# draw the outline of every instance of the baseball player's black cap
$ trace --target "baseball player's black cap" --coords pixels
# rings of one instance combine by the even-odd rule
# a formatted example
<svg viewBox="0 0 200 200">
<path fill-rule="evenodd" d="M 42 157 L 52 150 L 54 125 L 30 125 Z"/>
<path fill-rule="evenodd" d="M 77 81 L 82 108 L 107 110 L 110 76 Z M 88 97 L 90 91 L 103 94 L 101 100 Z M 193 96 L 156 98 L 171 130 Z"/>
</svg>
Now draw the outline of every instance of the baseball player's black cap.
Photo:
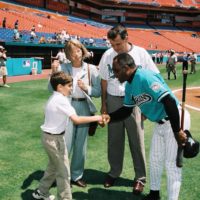
<svg viewBox="0 0 200 200">
<path fill-rule="evenodd" d="M 197 156 L 197 155 L 199 152 L 200 145 L 199 142 L 194 139 L 193 138 L 190 132 L 191 131 L 186 130 L 184 131 L 187 135 L 187 141 L 184 147 L 183 154 L 184 157 L 187 158 L 192 158 L 196 156 Z"/>
</svg>

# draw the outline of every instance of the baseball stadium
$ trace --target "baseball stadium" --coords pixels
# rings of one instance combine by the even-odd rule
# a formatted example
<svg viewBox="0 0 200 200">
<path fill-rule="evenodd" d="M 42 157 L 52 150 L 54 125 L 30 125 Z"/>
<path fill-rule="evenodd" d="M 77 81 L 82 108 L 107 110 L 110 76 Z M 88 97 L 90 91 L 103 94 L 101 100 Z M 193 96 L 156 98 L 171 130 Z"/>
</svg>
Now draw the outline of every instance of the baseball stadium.
<svg viewBox="0 0 200 200">
<path fill-rule="evenodd" d="M 0 7 L 0 150 L 0 200 L 32 200 L 36 199 L 53 200 L 165 200 L 200 200 L 200 191 L 198 186 L 200 173 L 199 145 L 194 156 L 185 156 L 184 152 L 187 144 L 199 144 L 200 138 L 200 26 L 200 0 L 28 0 L 0 0 Z M 134 79 L 139 68 L 147 68 L 162 76 L 161 80 L 168 85 L 167 89 L 173 98 L 180 102 L 180 106 L 170 107 L 162 99 L 156 103 L 161 104 L 165 114 L 164 118 L 153 122 L 143 113 L 139 115 L 140 121 L 133 117 L 135 124 L 135 130 L 128 131 L 125 121 L 113 122 L 111 113 L 119 108 L 113 98 L 118 98 L 122 107 L 127 95 L 126 85 L 122 83 L 112 67 L 113 58 L 124 51 L 128 53 L 134 58 L 137 71 L 124 81 L 127 84 Z M 182 160 L 181 167 L 169 162 L 167 157 L 173 149 L 177 149 L 177 141 L 180 148 L 179 138 L 173 136 L 176 146 L 170 140 L 164 139 L 163 147 L 157 147 L 153 141 L 156 127 L 162 126 L 161 133 L 166 131 L 164 127 L 171 122 L 170 129 L 173 134 L 174 127 L 171 116 L 180 123 L 179 127 L 184 135 L 185 124 L 190 124 L 190 135 L 181 145 L 184 156 L 177 152 L 172 157 Z M 55 124 L 62 120 L 57 118 L 50 123 L 58 125 L 56 134 L 44 128 L 47 120 L 47 105 L 57 92 L 68 102 L 61 112 L 65 114 L 65 131 L 61 130 L 63 126 Z M 73 84 L 66 95 L 62 91 L 67 89 L 67 83 L 60 82 L 54 90 L 53 77 L 64 71 L 66 81 L 71 75 Z M 52 159 L 55 152 L 48 150 L 44 141 L 48 142 L 51 137 L 54 143 L 49 144 L 56 148 L 56 161 Z M 95 119 L 98 123 L 94 133 L 88 133 L 90 119 Z M 160 177 L 154 186 L 153 181 L 157 174 L 150 173 L 154 167 L 159 170 Z M 138 139 L 136 133 L 140 124 L 143 129 L 140 134 L 142 139 Z M 81 50 L 80 66 L 76 67 L 79 51 Z M 160 86 L 156 84 L 151 85 L 151 89 L 157 91 Z M 191 123 L 183 114 L 189 111 Z M 113 124 L 121 125 L 119 130 L 112 128 Z M 159 166 L 151 164 L 153 159 L 157 161 Z M 95 113 L 91 111 L 90 102 L 95 108 Z M 70 66 L 70 72 L 65 69 L 61 66 Z M 143 169 L 144 173 L 139 178 L 138 174 Z M 110 78 L 119 82 L 113 82 L 109 85 Z M 118 87 L 123 89 L 123 93 L 118 92 Z M 179 112 L 180 120 L 174 117 Z M 152 159 L 152 150 L 157 151 Z M 56 141 L 63 141 L 64 147 Z M 121 76 L 129 74 L 121 71 Z M 131 54 L 132 48 L 137 55 Z M 80 75 L 85 69 L 87 74 Z M 139 147 L 141 156 L 137 155 Z M 130 117 L 126 112 L 121 114 Z M 144 158 L 144 169 L 141 163 Z M 114 101 L 109 104 L 109 98 Z M 72 97 L 68 99 L 62 95 Z M 104 103 L 108 107 L 104 110 Z M 144 77 L 148 82 L 150 78 Z M 78 116 L 91 116 L 83 118 Z M 163 156 L 159 157 L 162 150 Z M 136 102 L 132 95 L 132 101 Z M 117 136 L 120 131 L 121 137 Z M 47 181 L 49 185 L 44 186 Z"/>
</svg>

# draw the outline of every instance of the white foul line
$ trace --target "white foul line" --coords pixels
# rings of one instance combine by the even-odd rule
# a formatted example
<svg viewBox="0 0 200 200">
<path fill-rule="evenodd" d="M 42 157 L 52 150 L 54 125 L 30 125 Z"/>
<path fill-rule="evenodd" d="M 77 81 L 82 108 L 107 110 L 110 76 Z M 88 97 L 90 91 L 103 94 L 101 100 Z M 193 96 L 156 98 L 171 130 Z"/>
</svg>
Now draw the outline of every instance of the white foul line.
<svg viewBox="0 0 200 200">
<path fill-rule="evenodd" d="M 192 110 L 200 111 L 200 108 L 194 107 L 187 104 L 184 105 L 188 108 L 194 109 Z M 186 88 L 187 90 L 200 89 L 200 87 L 192 87 L 190 88 Z M 182 89 L 176 89 L 178 90 L 174 90 L 171 92 L 175 93 L 179 91 L 182 91 Z"/>
</svg>

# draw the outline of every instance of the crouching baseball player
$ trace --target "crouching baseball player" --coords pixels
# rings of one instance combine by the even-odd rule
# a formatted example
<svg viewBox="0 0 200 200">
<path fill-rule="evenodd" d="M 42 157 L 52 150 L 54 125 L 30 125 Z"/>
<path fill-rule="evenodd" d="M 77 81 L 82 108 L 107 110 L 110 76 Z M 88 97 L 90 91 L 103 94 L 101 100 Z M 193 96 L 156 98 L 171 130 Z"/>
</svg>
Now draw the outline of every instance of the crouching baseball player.
<svg viewBox="0 0 200 200">
<path fill-rule="evenodd" d="M 181 108 L 178 101 L 169 88 L 161 76 L 161 75 L 148 70 L 136 67 L 133 59 L 128 53 L 123 53 L 116 56 L 113 61 L 113 69 L 115 77 L 122 83 L 126 81 L 124 106 L 114 112 L 109 114 L 111 121 L 125 118 L 130 115 L 134 106 L 138 106 L 140 109 L 144 117 L 155 123 L 150 151 L 150 193 L 143 199 L 148 200 L 160 200 L 160 192 L 161 178 L 164 164 L 166 169 L 167 179 L 168 200 L 178 200 L 179 192 L 180 191 L 182 170 L 176 166 L 176 160 L 178 145 L 184 145 L 186 141 L 187 137 L 186 133 L 180 128 L 180 114 Z M 184 130 L 190 128 L 190 115 L 186 110 L 185 115 Z"/>
</svg>

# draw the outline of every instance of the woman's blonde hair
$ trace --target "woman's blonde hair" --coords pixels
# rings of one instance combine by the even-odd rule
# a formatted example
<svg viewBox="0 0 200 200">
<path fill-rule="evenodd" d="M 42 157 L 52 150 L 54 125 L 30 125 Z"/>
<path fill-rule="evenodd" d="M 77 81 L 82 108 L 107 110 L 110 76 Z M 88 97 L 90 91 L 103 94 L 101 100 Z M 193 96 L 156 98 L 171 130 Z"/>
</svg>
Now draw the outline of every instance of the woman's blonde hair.
<svg viewBox="0 0 200 200">
<path fill-rule="evenodd" d="M 71 60 L 71 52 L 74 46 L 75 46 L 81 49 L 82 51 L 82 56 L 83 54 L 82 58 L 83 60 L 88 57 L 90 57 L 90 54 L 83 44 L 78 40 L 74 39 L 73 39 L 69 41 L 68 41 L 65 46 L 64 48 L 67 59 Z"/>
</svg>

